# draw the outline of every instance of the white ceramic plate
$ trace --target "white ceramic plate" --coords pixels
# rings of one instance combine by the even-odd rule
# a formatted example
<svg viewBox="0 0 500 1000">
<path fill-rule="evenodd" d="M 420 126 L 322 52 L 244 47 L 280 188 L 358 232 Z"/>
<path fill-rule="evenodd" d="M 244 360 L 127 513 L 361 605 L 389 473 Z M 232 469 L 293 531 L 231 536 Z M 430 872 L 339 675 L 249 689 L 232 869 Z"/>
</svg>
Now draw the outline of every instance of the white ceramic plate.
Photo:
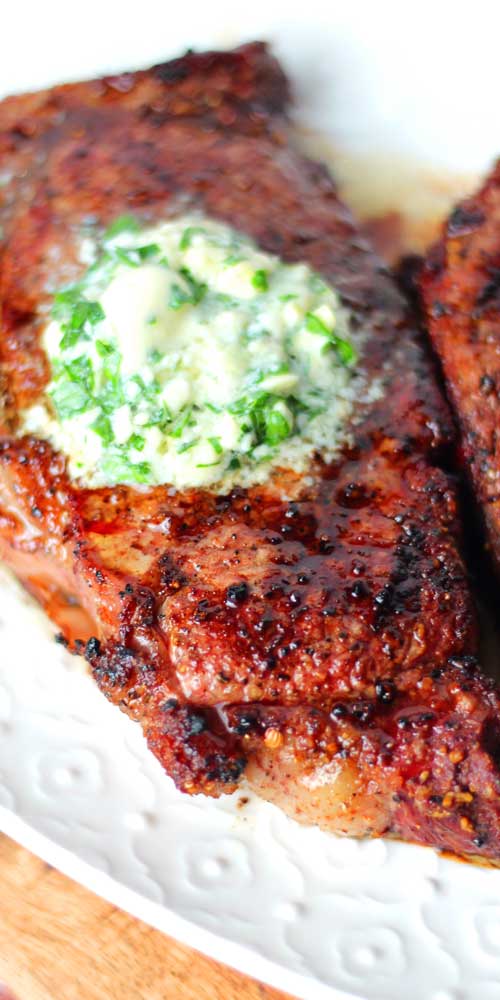
<svg viewBox="0 0 500 1000">
<path fill-rule="evenodd" d="M 498 1000 L 500 993 L 500 873 L 443 860 L 430 850 L 381 841 L 357 843 L 299 827 L 271 806 L 252 798 L 241 808 L 242 794 L 216 801 L 180 796 L 147 751 L 139 730 L 101 697 L 79 663 L 54 644 L 49 625 L 8 577 L 0 579 L 0 827 L 76 879 L 154 925 L 229 964 L 304 998 L 347 1000 Z M 0 38 L 0 93 L 157 61 L 190 46 L 228 45 L 252 37 L 269 38 L 292 76 L 301 120 L 329 132 L 346 149 L 394 157 L 394 185 L 401 156 L 462 172 L 482 170 L 500 147 L 497 108 L 500 74 L 496 4 L 354 2 L 325 4 L 311 0 L 296 12 L 290 2 L 221 3 L 178 5 L 143 0 L 137 5 L 89 0 L 79 5 L 35 1 L 9 7 Z"/>
</svg>

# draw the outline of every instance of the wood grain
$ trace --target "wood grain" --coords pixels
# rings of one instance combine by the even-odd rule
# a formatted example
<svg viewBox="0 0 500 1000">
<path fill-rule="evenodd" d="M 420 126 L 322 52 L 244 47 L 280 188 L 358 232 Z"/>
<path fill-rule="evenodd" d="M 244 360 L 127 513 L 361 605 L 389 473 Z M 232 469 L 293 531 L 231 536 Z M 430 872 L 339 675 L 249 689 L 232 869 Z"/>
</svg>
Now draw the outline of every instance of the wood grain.
<svg viewBox="0 0 500 1000">
<path fill-rule="evenodd" d="M 231 970 L 168 938 L 86 890 L 0 834 L 0 1000 L 37 1000 L 287 1000 L 285 995 Z"/>
</svg>

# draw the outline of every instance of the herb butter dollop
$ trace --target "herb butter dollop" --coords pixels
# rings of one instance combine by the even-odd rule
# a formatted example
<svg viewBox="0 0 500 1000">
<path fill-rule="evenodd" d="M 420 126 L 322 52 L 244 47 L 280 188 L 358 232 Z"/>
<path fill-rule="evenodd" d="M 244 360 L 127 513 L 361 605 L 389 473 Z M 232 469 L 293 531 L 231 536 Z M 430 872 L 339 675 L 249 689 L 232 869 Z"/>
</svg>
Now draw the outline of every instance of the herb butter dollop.
<svg viewBox="0 0 500 1000">
<path fill-rule="evenodd" d="M 225 224 L 191 213 L 145 229 L 129 216 L 118 219 L 98 240 L 85 239 L 82 254 L 92 261 L 82 279 L 54 295 L 51 318 L 43 333 L 43 344 L 50 363 L 51 376 L 45 398 L 24 413 L 23 430 L 46 438 L 67 455 L 70 474 L 88 486 L 134 483 L 219 488 L 263 481 L 275 465 L 304 470 L 315 451 L 330 459 L 347 439 L 346 424 L 359 391 L 355 384 L 358 351 L 335 290 L 303 263 L 289 264 L 258 249 L 254 243 Z"/>
</svg>

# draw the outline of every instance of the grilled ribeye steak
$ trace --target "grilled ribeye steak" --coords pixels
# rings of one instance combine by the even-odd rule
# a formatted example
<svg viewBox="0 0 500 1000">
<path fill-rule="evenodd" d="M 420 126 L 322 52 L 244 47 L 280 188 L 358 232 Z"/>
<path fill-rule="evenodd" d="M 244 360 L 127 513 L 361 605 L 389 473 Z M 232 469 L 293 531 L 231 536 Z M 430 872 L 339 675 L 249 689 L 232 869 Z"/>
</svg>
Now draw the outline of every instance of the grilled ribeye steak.
<svg viewBox="0 0 500 1000">
<path fill-rule="evenodd" d="M 420 340 L 395 286 L 358 231 L 326 171 L 293 150 L 286 128 L 287 85 L 280 68 L 261 44 L 226 53 L 194 54 L 150 70 L 6 100 L 0 107 L 0 147 L 3 242 L 0 281 L 2 309 L 1 358 L 5 395 L 0 466 L 0 547 L 2 556 L 46 609 L 72 650 L 84 650 L 96 681 L 108 697 L 142 725 L 149 745 L 181 790 L 216 795 L 234 790 L 243 773 L 262 794 L 303 820 L 354 835 L 387 833 L 468 854 L 500 856 L 499 790 L 500 732 L 498 694 L 477 669 L 475 618 L 459 548 L 454 488 L 437 463 L 450 438 L 448 415 Z M 192 490 L 176 493 L 167 487 L 82 489 L 68 479 L 64 458 L 45 442 L 16 435 L 16 414 L 42 391 L 49 373 L 38 342 L 50 289 L 78 276 L 77 235 L 90 223 L 106 224 L 126 211 L 152 221 L 186 200 L 252 236 L 263 247 L 289 261 L 305 261 L 331 281 L 367 338 L 362 363 L 384 386 L 383 396 L 359 413 L 352 444 L 334 465 L 313 464 L 310 477 L 278 472 L 265 485 L 221 495 Z"/>
<path fill-rule="evenodd" d="M 496 562 L 500 568 L 500 235 L 500 164 L 498 164 L 479 191 L 456 208 L 445 225 L 442 240 L 432 249 L 420 276 L 420 285 L 428 328 L 435 349 L 441 361 L 448 391 L 459 422 L 461 453 L 484 516 L 490 547 Z"/>
</svg>

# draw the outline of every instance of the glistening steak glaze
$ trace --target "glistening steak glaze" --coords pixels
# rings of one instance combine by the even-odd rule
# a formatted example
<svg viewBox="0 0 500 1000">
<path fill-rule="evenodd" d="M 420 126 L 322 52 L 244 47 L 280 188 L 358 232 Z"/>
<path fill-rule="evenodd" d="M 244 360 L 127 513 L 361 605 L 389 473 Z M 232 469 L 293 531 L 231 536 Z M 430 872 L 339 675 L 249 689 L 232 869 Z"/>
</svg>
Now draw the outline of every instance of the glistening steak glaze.
<svg viewBox="0 0 500 1000">
<path fill-rule="evenodd" d="M 450 437 L 449 417 L 418 331 L 395 285 L 340 202 L 328 173 L 293 150 L 286 127 L 287 86 L 281 70 L 261 45 L 230 53 L 194 55 L 148 71 L 10 100 L 0 108 L 0 151 L 12 180 L 0 192 L 5 237 L 0 264 L 2 323 L 0 354 L 6 393 L 0 465 L 0 547 L 2 556 L 51 613 L 70 648 L 84 650 L 96 682 L 108 698 L 141 724 L 149 746 L 181 790 L 215 795 L 234 790 L 243 772 L 261 793 L 301 819 L 344 834 L 388 834 L 495 859 L 500 856 L 499 696 L 477 667 L 474 610 L 458 546 L 459 533 L 454 486 L 437 462 Z M 123 214 L 133 214 L 146 230 L 182 206 L 246 234 L 262 250 L 288 264 L 304 263 L 337 292 L 352 334 L 363 336 L 362 365 L 369 379 L 380 379 L 381 397 L 362 406 L 351 423 L 352 444 L 342 447 L 332 465 L 315 460 L 305 475 L 275 470 L 265 483 L 226 492 L 134 485 L 82 489 L 68 474 L 65 459 L 46 442 L 16 435 L 19 413 L 35 403 L 51 380 L 42 340 L 54 291 L 79 279 L 82 226 L 102 230 Z M 57 592 L 85 608 L 87 629 L 58 616 Z"/>
</svg>

